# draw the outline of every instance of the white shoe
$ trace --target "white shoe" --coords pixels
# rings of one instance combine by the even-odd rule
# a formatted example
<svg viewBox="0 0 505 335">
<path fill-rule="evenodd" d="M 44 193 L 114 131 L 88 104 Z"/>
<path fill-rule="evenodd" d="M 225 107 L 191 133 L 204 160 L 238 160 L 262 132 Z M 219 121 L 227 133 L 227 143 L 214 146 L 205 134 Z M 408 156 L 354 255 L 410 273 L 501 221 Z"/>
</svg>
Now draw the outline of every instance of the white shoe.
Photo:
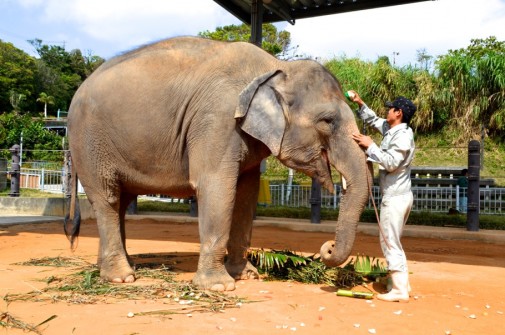
<svg viewBox="0 0 505 335">
<path fill-rule="evenodd" d="M 396 271 L 391 273 L 392 285 L 391 291 L 385 294 L 378 294 L 377 297 L 380 300 L 394 302 L 409 302 L 409 287 L 408 272 L 402 272 Z"/>
</svg>

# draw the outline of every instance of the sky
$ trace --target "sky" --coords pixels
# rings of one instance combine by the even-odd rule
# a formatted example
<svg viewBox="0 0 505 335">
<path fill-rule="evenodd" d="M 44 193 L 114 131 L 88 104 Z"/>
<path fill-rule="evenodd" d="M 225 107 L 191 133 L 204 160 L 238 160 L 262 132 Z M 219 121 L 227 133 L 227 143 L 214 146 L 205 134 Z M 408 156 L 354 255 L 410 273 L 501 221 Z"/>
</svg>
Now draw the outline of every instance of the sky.
<svg viewBox="0 0 505 335">
<path fill-rule="evenodd" d="M 505 0 L 438 0 L 432 1 L 297 20 L 294 26 L 286 22 L 276 23 L 277 29 L 291 32 L 292 53 L 324 60 L 342 56 L 374 61 L 381 56 L 388 56 L 392 62 L 399 66 L 417 63 L 417 54 L 421 50 L 434 57 L 445 54 L 451 49 L 464 48 L 471 44 L 471 39 L 494 36 L 501 41 L 505 41 Z M 186 35 L 195 35 L 205 30 L 214 31 L 216 27 L 242 23 L 212 0 L 0 0 L 0 40 L 8 42 L 34 56 L 36 52 L 26 40 L 41 39 L 44 44 L 64 46 L 67 51 L 75 49 L 107 59 L 142 45 L 170 37 Z"/>
</svg>

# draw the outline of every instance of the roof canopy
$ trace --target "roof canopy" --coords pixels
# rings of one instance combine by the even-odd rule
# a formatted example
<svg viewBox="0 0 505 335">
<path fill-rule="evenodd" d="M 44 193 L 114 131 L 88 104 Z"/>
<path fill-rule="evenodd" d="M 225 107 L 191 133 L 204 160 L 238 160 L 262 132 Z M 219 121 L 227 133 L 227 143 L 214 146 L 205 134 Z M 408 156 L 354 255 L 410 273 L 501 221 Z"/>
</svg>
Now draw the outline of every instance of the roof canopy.
<svg viewBox="0 0 505 335">
<path fill-rule="evenodd" d="M 253 10 L 256 6 L 256 2 L 263 3 L 262 23 L 285 21 L 294 24 L 296 19 L 306 18 L 356 11 L 398 5 L 419 2 L 428 0 L 329 0 L 213 0 L 243 22 L 250 25 L 252 20 Z"/>
</svg>

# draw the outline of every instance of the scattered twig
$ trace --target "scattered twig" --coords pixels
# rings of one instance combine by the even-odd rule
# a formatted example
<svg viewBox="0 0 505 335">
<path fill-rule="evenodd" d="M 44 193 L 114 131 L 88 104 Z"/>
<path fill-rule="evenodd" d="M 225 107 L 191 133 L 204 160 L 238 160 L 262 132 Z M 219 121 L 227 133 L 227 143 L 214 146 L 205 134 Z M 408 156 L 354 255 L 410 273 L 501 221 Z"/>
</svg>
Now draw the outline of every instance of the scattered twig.
<svg viewBox="0 0 505 335">
<path fill-rule="evenodd" d="M 6 312 L 1 312 L 0 315 L 0 326 L 7 329 L 12 329 L 10 328 L 18 329 L 30 332 L 33 332 L 37 334 L 43 334 L 36 328 L 39 326 L 34 326 L 30 324 L 24 322 L 11 315 L 10 313 Z M 40 325 L 46 322 L 51 321 L 49 319 L 38 325 Z M 49 318 L 52 319 L 53 317 Z"/>
</svg>

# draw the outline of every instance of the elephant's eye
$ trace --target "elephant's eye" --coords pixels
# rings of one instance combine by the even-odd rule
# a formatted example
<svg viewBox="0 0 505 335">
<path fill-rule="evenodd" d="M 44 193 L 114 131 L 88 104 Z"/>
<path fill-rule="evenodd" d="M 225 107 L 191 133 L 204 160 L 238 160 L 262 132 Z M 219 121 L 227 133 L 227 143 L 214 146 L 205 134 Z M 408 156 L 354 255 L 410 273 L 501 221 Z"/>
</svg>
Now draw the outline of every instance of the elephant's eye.
<svg viewBox="0 0 505 335">
<path fill-rule="evenodd" d="M 322 122 L 324 122 L 331 125 L 333 123 L 334 119 L 333 117 L 325 117 L 327 118 L 323 118 Z"/>
<path fill-rule="evenodd" d="M 319 131 L 323 133 L 329 133 L 331 132 L 333 128 L 333 124 L 334 120 L 333 118 L 322 118 L 324 119 L 320 119 L 319 122 L 317 122 L 316 126 Z"/>
<path fill-rule="evenodd" d="M 332 116 L 328 116 L 320 119 L 319 123 L 325 124 L 326 126 L 333 127 L 333 126 L 335 122 L 335 118 Z"/>
<path fill-rule="evenodd" d="M 316 126 L 320 132 L 327 133 L 331 132 L 334 128 L 335 122 L 337 116 L 335 112 L 335 110 L 332 105 L 325 104 L 321 106 L 318 106 L 319 110 L 323 110 L 322 112 L 318 113 L 315 119 L 315 122 Z"/>
<path fill-rule="evenodd" d="M 326 112 L 322 112 L 317 118 L 317 123 L 322 122 L 326 123 L 327 124 L 332 124 L 334 121 L 336 116 L 334 112 L 330 111 L 324 111 Z"/>
</svg>

